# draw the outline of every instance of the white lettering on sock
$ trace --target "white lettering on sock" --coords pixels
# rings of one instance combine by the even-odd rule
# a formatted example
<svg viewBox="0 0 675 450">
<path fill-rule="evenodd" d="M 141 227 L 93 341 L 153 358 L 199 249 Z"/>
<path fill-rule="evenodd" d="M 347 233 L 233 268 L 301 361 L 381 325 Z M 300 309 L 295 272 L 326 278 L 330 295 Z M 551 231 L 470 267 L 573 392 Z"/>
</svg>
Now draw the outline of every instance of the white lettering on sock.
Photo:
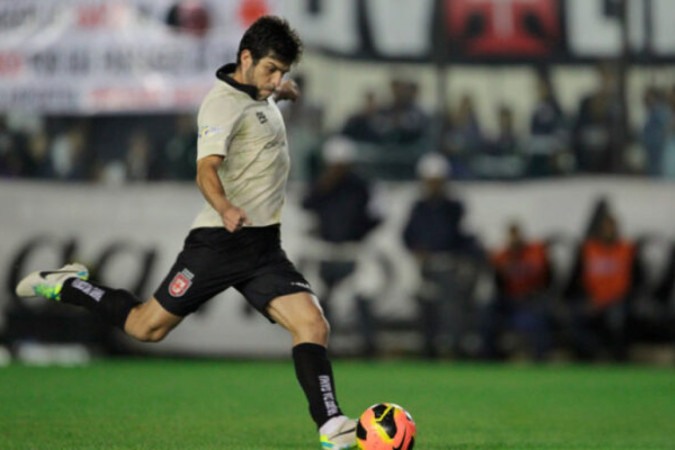
<svg viewBox="0 0 675 450">
<path fill-rule="evenodd" d="M 98 302 L 100 301 L 105 292 L 105 291 L 81 279 L 77 279 L 72 282 L 71 286 L 74 288 L 79 290 Z"/>
<path fill-rule="evenodd" d="M 335 399 L 334 394 L 332 390 L 330 377 L 327 375 L 319 375 L 319 383 L 326 412 L 328 417 L 338 414 L 338 408 Z"/>
</svg>

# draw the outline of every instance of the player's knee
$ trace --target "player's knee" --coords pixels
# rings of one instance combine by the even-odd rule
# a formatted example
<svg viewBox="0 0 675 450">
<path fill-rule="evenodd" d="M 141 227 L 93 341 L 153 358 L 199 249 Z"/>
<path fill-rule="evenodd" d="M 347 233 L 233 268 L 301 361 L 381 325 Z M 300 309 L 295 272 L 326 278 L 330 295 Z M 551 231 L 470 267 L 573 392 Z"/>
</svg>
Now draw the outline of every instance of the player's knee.
<svg viewBox="0 0 675 450">
<path fill-rule="evenodd" d="M 330 325 L 326 319 L 322 314 L 321 316 L 316 319 L 312 326 L 314 332 L 323 337 L 327 338 L 330 333 Z"/>
<path fill-rule="evenodd" d="M 298 333 L 303 340 L 320 343 L 323 343 L 327 341 L 330 333 L 330 325 L 321 312 L 307 316 L 302 322 L 298 328 Z"/>
</svg>

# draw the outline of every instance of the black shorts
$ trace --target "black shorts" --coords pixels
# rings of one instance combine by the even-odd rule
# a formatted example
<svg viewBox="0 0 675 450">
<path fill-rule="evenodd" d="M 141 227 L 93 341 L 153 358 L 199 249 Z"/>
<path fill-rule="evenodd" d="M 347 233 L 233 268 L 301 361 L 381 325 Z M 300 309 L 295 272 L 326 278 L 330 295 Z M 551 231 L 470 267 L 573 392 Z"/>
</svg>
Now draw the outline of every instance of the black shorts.
<svg viewBox="0 0 675 450">
<path fill-rule="evenodd" d="M 155 293 L 155 297 L 166 310 L 178 316 L 186 316 L 195 311 L 204 303 L 228 288 L 233 287 L 241 293 L 252 306 L 272 321 L 267 312 L 267 307 L 270 301 L 280 296 L 301 292 L 312 292 L 311 287 L 307 281 L 297 270 L 287 257 L 281 246 L 279 225 L 245 228 L 233 233 L 223 228 L 200 228 L 191 230 L 185 241 L 183 248 L 172 268 Z"/>
</svg>

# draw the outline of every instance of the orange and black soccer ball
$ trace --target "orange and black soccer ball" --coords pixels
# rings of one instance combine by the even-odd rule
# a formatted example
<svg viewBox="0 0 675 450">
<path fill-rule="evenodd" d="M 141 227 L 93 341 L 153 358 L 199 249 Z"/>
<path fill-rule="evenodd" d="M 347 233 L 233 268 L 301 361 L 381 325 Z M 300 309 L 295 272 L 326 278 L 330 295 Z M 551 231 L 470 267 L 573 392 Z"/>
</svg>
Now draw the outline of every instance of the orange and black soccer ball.
<svg viewBox="0 0 675 450">
<path fill-rule="evenodd" d="M 414 446 L 416 430 L 416 425 L 411 415 L 400 406 L 392 403 L 379 403 L 366 409 L 359 418 L 357 426 L 357 438 L 358 448 L 362 450 L 412 450 Z"/>
</svg>

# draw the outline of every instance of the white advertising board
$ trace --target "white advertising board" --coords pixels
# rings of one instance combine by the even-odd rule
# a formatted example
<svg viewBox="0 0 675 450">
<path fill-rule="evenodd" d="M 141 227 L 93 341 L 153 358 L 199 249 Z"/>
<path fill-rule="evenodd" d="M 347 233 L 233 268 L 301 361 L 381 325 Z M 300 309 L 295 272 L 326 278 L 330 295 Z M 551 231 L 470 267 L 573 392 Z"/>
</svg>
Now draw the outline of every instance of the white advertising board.
<svg viewBox="0 0 675 450">
<path fill-rule="evenodd" d="M 173 263 L 202 200 L 196 188 L 190 184 L 149 184 L 114 188 L 96 185 L 13 182 L 2 181 L 0 187 L 0 331 L 2 327 L 2 313 L 13 301 L 10 273 L 17 271 L 21 274 L 41 268 L 60 266 L 65 252 L 70 248 L 73 257 L 87 264 L 96 264 L 110 248 L 117 245 L 121 250 L 108 260 L 98 275 L 98 282 L 115 287 L 128 288 L 137 284 L 144 255 L 153 251 L 156 257 L 143 284 L 142 297 L 149 297 Z M 615 178 L 605 179 L 573 179 L 551 182 L 457 184 L 453 189 L 467 205 L 466 228 L 475 233 L 487 248 L 502 243 L 504 228 L 510 219 L 519 219 L 531 237 L 563 236 L 573 241 L 581 236 L 595 202 L 602 195 L 611 201 L 625 235 L 632 238 L 648 235 L 658 237 L 656 249 L 666 253 L 675 236 L 675 210 L 672 206 L 674 184 Z M 415 266 L 401 243 L 401 229 L 417 190 L 415 184 L 390 184 L 380 194 L 386 221 L 358 248 L 361 264 L 358 276 L 347 283 L 335 297 L 334 314 L 339 324 L 349 324 L 355 317 L 350 296 L 357 291 L 372 295 L 377 316 L 391 318 L 410 318 L 416 312 L 412 297 L 417 281 Z M 235 291 L 229 292 L 208 302 L 203 312 L 188 317 L 165 341 L 157 345 L 141 344 L 146 351 L 260 356 L 289 354 L 290 341 L 285 332 L 258 314 L 246 310 L 244 300 Z M 290 258 L 298 264 L 320 295 L 321 286 L 316 277 L 316 260 L 326 248 L 310 237 L 311 217 L 298 206 L 302 190 L 297 185 L 290 190 L 282 228 L 283 244 Z M 31 243 L 36 244 L 19 263 L 18 256 Z M 45 300 L 35 299 L 36 305 Z"/>
</svg>

